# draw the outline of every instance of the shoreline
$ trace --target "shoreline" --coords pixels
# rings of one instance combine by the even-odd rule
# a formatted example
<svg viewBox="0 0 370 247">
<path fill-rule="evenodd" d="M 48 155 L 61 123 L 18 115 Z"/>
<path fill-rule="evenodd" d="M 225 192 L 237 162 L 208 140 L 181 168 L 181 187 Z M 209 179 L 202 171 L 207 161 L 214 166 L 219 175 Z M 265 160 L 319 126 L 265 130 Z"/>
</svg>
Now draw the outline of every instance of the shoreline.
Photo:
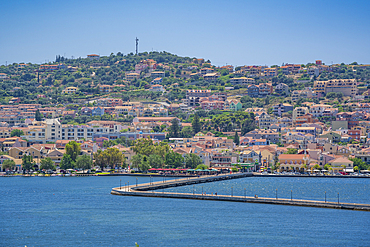
<svg viewBox="0 0 370 247">
<path fill-rule="evenodd" d="M 0 177 L 74 177 L 97 176 L 127 176 L 148 177 L 173 177 L 175 178 L 179 177 L 184 178 L 195 178 L 199 175 L 184 174 L 176 175 L 172 175 L 166 174 L 168 175 L 159 174 L 131 173 L 112 173 L 110 174 L 80 174 L 68 175 L 64 174 L 51 176 L 50 174 L 38 175 L 27 174 L 23 175 L 22 174 L 12 175 L 0 175 Z M 253 172 L 251 177 L 287 177 L 310 178 L 364 178 L 370 178 L 370 176 L 343 175 L 339 176 L 333 175 L 335 176 L 329 175 L 307 175 L 305 174 L 301 175 L 273 174 L 262 174 Z M 237 174 L 241 173 L 233 173 L 231 174 L 218 174 L 219 176 Z"/>
</svg>

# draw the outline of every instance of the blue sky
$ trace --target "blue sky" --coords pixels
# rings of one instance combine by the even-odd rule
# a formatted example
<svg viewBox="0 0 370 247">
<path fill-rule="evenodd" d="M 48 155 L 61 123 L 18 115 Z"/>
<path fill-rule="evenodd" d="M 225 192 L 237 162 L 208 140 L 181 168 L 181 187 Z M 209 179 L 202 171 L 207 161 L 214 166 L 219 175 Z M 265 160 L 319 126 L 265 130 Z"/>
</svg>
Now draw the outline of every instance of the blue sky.
<svg viewBox="0 0 370 247">
<path fill-rule="evenodd" d="M 39 0 L 27 1 L 18 0 L 10 1 L 2 0 L 0 6 L 1 35 L 0 36 L 0 64 L 25 62 L 40 63 L 54 60 L 56 55 L 82 57 L 94 53 L 102 55 L 120 52 L 126 54 L 135 51 L 135 37 L 139 38 L 139 52 L 148 51 L 166 51 L 182 56 L 196 57 L 210 59 L 214 65 L 269 65 L 287 63 L 306 63 L 321 59 L 326 64 L 356 61 L 365 64 L 370 63 L 370 31 L 370 1 L 343 1 L 339 0 L 313 1 L 256 1 L 147 1 L 143 0 L 129 1 L 122 0 L 88 1 L 43 1 Z"/>
</svg>

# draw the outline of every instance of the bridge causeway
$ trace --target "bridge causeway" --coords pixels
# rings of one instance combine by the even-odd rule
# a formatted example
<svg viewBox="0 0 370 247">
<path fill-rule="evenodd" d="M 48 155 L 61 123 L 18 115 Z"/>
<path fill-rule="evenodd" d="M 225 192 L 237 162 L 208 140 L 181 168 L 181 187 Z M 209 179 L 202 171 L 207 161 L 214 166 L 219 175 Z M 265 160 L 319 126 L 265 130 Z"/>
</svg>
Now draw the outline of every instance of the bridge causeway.
<svg viewBox="0 0 370 247">
<path fill-rule="evenodd" d="M 188 193 L 181 193 L 158 191 L 159 190 L 172 187 L 185 186 L 195 184 L 234 179 L 245 177 L 252 177 L 253 173 L 234 173 L 236 174 L 231 174 L 210 176 L 192 177 L 177 179 L 159 181 L 136 185 L 129 185 L 113 188 L 111 192 L 112 195 L 129 196 L 155 197 L 185 199 L 202 200 L 225 201 L 252 203 L 257 203 L 281 205 L 327 208 L 353 210 L 370 211 L 370 204 L 346 203 L 332 202 L 328 202 L 312 200 L 287 199 L 279 198 L 254 197 L 246 196 L 221 195 Z"/>
</svg>

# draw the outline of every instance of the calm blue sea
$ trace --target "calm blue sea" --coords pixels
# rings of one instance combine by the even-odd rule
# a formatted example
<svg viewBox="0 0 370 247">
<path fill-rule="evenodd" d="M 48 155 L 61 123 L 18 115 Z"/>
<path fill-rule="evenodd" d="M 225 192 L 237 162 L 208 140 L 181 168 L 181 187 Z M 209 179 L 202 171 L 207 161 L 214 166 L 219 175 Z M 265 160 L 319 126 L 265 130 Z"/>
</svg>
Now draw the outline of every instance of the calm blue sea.
<svg viewBox="0 0 370 247">
<path fill-rule="evenodd" d="M 52 177 L 12 178 L 2 177 L 0 181 L 0 246 L 135 246 L 135 241 L 141 246 L 370 246 L 370 212 L 258 204 L 155 198 L 127 197 L 110 195 L 111 188 L 118 186 L 121 178 L 123 185 L 129 181 L 133 185 L 136 181 L 135 177 Z M 244 187 L 248 195 L 254 195 L 274 197 L 277 187 L 279 196 L 289 198 L 292 189 L 294 198 L 311 199 L 324 199 L 324 192 L 327 191 L 327 197 L 335 201 L 339 192 L 341 201 L 370 203 L 370 179 L 259 178 L 252 177 L 241 179 L 198 185 L 194 187 L 199 193 L 202 189 L 208 193 L 230 194 L 232 186 L 234 195 L 244 195 Z M 170 189 L 178 191 L 192 191 L 193 186 Z M 139 177 L 139 183 L 149 182 L 149 178 Z"/>
</svg>

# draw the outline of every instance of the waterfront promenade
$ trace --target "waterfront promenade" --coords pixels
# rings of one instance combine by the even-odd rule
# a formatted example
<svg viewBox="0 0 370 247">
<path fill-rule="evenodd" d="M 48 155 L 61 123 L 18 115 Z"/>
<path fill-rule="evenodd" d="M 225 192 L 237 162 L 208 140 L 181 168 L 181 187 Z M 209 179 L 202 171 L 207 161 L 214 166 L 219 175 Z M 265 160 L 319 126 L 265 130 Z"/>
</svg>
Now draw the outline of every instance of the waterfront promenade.
<svg viewBox="0 0 370 247">
<path fill-rule="evenodd" d="M 184 186 L 188 185 L 218 181 L 253 176 L 253 173 L 234 173 L 236 174 L 231 174 L 211 176 L 204 176 L 193 178 L 184 178 L 166 181 L 165 180 L 157 182 L 151 182 L 143 184 L 133 185 L 126 184 L 126 185 L 118 187 L 112 189 L 111 194 L 115 195 L 128 196 L 156 197 L 201 200 L 228 201 L 250 203 L 257 203 L 296 206 L 314 207 L 340 209 L 370 211 L 370 204 L 346 203 L 329 201 L 305 200 L 281 198 L 272 198 L 252 196 L 235 196 L 231 194 L 230 195 L 208 194 L 202 192 L 202 194 L 196 193 L 184 193 L 164 192 L 164 189 L 172 187 Z"/>
</svg>

